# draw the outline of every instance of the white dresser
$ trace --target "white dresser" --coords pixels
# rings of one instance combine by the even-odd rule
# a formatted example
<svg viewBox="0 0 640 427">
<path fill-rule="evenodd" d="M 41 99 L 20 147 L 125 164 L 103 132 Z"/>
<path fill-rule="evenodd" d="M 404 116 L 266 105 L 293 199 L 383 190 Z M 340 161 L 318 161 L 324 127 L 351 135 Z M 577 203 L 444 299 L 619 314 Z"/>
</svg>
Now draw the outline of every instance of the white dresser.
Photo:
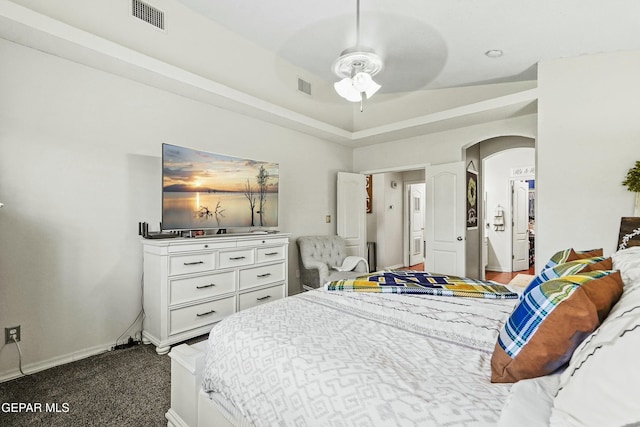
<svg viewBox="0 0 640 427">
<path fill-rule="evenodd" d="M 288 292 L 288 234 L 277 233 L 264 235 L 235 235 L 231 234 L 205 238 L 143 239 L 144 262 L 143 299 L 145 317 L 142 334 L 144 343 L 153 342 L 159 355 L 167 353 L 171 345 L 209 332 L 213 324 L 237 311 L 286 297 Z"/>
</svg>

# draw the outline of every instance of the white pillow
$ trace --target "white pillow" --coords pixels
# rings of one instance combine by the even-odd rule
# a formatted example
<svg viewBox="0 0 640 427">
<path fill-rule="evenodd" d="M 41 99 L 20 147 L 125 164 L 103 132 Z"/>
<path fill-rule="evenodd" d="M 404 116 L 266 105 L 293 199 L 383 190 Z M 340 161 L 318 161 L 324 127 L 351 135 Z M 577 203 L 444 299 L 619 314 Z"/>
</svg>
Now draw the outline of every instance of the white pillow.
<svg viewBox="0 0 640 427">
<path fill-rule="evenodd" d="M 498 427 L 511 427 L 516 426 L 539 427 L 548 427 L 553 402 L 553 398 L 558 388 L 560 376 L 560 371 L 556 373 L 536 378 L 521 380 L 513 384 L 508 395 L 499 420 Z"/>
<path fill-rule="evenodd" d="M 551 427 L 592 426 L 622 426 L 640 421 L 640 404 L 637 393 L 640 382 L 640 371 L 637 367 L 637 362 L 640 351 L 640 287 L 630 289 L 625 288 L 623 295 L 601 326 L 576 349 L 567 368 L 560 378 L 559 388 L 553 403 L 550 421 Z"/>
<path fill-rule="evenodd" d="M 620 271 L 623 282 L 625 286 L 640 286 L 640 246 L 635 246 L 622 250 L 618 251 L 612 254 L 613 268 Z"/>
</svg>

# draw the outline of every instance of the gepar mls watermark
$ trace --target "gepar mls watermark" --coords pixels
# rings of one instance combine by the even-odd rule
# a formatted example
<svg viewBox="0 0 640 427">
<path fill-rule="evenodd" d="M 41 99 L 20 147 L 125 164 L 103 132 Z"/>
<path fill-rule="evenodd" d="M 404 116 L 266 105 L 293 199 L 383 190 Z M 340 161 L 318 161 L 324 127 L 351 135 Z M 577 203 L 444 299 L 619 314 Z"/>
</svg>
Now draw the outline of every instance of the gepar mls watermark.
<svg viewBox="0 0 640 427">
<path fill-rule="evenodd" d="M 67 413 L 70 411 L 70 407 L 69 403 L 49 403 L 35 402 L 31 403 L 25 402 L 3 402 L 0 406 L 0 412 L 5 413 L 38 413 L 42 412 L 53 413 Z"/>
</svg>

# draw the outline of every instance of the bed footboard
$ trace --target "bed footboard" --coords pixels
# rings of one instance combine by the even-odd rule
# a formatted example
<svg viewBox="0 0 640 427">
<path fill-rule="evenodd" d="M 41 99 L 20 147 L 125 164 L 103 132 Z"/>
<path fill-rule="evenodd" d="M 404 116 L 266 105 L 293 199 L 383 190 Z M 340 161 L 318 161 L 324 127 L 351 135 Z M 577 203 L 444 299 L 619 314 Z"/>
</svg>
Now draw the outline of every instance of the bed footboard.
<svg viewBox="0 0 640 427">
<path fill-rule="evenodd" d="M 198 394 L 201 388 L 207 342 L 207 340 L 191 345 L 184 344 L 173 347 L 169 354 L 171 361 L 171 407 L 165 416 L 168 421 L 168 426 L 173 427 L 198 427 Z"/>
</svg>

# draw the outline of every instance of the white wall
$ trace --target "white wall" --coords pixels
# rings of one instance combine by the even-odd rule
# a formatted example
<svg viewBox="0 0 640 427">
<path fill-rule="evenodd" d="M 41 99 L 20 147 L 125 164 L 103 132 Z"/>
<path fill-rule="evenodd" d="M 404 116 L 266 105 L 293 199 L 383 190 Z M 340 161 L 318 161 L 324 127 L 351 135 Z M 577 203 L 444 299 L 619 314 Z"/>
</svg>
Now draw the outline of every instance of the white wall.
<svg viewBox="0 0 640 427">
<path fill-rule="evenodd" d="M 393 169 L 414 169 L 418 166 L 422 167 L 426 164 L 440 164 L 463 160 L 464 148 L 484 140 L 506 135 L 531 137 L 535 137 L 537 124 L 536 115 L 528 115 L 514 118 L 507 119 L 431 134 L 390 142 L 361 147 L 354 149 L 354 170 L 360 172 L 381 171 Z"/>
<path fill-rule="evenodd" d="M 21 324 L 25 370 L 43 367 L 108 348 L 135 318 L 140 310 L 142 255 L 137 233 L 137 221 L 147 221 L 155 228 L 160 218 L 161 142 L 243 157 L 280 163 L 280 230 L 293 233 L 290 248 L 290 293 L 298 292 L 296 238 L 300 234 L 335 234 L 335 223 L 325 224 L 326 213 L 335 218 L 336 172 L 352 170 L 352 150 L 344 147 L 165 92 L 0 39 L 0 94 L 0 199 L 6 206 L 0 210 L 0 328 Z M 17 374 L 18 353 L 14 344 L 0 347 L 0 379 Z"/>
<path fill-rule="evenodd" d="M 377 215 L 377 268 L 381 269 L 398 268 L 403 266 L 403 234 L 402 230 L 403 206 L 403 182 L 402 173 L 397 172 L 393 173 L 376 174 L 376 183 L 379 187 L 377 193 L 380 199 L 376 206 L 378 210 Z M 396 183 L 396 187 L 392 189 L 391 184 L 392 181 Z"/>
<path fill-rule="evenodd" d="M 485 228 L 488 239 L 488 264 L 487 269 L 493 271 L 512 272 L 512 218 L 511 214 L 512 204 L 511 188 L 512 168 L 535 166 L 535 148 L 515 148 L 500 152 L 484 160 L 483 168 L 484 174 L 484 190 L 486 194 L 486 209 L 487 217 L 485 222 L 491 224 L 490 228 Z M 497 231 L 493 225 L 494 212 L 499 204 L 504 210 L 505 227 L 503 231 Z"/>
<path fill-rule="evenodd" d="M 537 150 L 536 265 L 538 270 L 555 251 L 568 247 L 585 248 L 603 247 L 606 255 L 615 251 L 621 217 L 633 215 L 634 195 L 621 185 L 626 173 L 640 157 L 640 55 L 640 51 L 628 52 L 587 56 L 542 62 L 539 66 L 539 109 Z"/>
</svg>

